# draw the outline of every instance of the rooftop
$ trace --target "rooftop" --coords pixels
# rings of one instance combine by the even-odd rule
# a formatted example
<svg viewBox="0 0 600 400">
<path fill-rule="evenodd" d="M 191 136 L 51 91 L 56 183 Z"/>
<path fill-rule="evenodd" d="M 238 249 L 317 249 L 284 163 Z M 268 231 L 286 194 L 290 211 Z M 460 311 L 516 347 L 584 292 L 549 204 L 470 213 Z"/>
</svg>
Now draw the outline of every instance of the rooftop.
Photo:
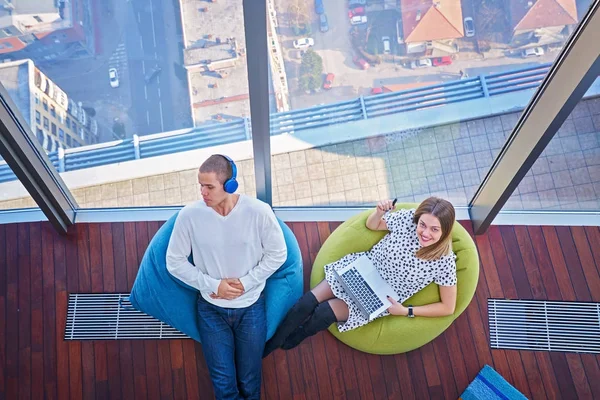
<svg viewBox="0 0 600 400">
<path fill-rule="evenodd" d="M 31 112 L 30 114 L 31 94 L 29 87 L 30 83 L 29 74 L 34 72 L 29 69 L 30 65 L 33 66 L 29 60 L 21 60 L 5 63 L 0 63 L 0 81 L 8 92 L 11 98 L 30 126 L 32 125 Z"/>
<path fill-rule="evenodd" d="M 459 38 L 464 36 L 463 27 L 462 7 L 460 0 L 400 0 L 400 7 L 402 18 L 404 37 L 405 42 L 418 42 Z"/>
<path fill-rule="evenodd" d="M 576 4 L 575 0 L 511 0 L 509 4 L 512 24 L 514 30 L 529 30 L 539 28 L 577 24 L 578 23 Z"/>
</svg>

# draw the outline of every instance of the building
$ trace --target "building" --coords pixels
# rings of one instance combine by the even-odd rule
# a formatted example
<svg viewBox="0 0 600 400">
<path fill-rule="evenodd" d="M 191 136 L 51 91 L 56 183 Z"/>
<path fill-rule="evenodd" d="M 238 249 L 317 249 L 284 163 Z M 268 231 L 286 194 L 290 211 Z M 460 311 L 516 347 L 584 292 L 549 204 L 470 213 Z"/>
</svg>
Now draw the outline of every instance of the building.
<svg viewBox="0 0 600 400">
<path fill-rule="evenodd" d="M 520 47 L 534 44 L 537 46 L 557 43 L 562 44 L 569 36 L 573 27 L 577 24 L 578 20 L 576 4 L 574 0 L 511 0 L 509 3 L 509 8 L 512 33 L 511 44 L 515 47 Z"/>
<path fill-rule="evenodd" d="M 89 116 L 80 103 L 71 98 L 37 68 L 31 60 L 21 60 L 7 63 L 0 64 L 0 81 L 31 128 L 32 132 L 47 152 L 55 152 L 59 147 L 64 149 L 98 143 L 98 125 L 95 119 Z"/>
<path fill-rule="evenodd" d="M 400 0 L 401 19 L 397 22 L 398 43 L 405 46 L 406 53 L 411 54 L 423 53 L 428 56 L 442 56 L 459 52 L 458 46 L 454 43 L 454 39 L 462 38 L 464 35 L 462 9 L 460 0 Z"/>
<path fill-rule="evenodd" d="M 94 44 L 91 20 L 91 11 L 89 5 L 85 4 L 83 0 L 75 0 L 67 2 L 63 0 L 20 0 L 5 3 L 0 9 L 0 55 L 10 59 L 17 59 L 30 58 L 36 61 L 44 59 L 70 59 L 94 54 Z"/>
</svg>

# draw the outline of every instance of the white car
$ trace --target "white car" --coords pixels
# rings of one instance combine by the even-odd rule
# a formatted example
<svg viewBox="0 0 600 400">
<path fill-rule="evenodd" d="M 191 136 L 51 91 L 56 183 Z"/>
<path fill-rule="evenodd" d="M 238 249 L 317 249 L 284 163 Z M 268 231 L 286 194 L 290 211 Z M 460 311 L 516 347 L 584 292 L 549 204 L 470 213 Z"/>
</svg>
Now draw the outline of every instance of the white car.
<svg viewBox="0 0 600 400">
<path fill-rule="evenodd" d="M 111 87 L 115 88 L 119 87 L 119 80 L 117 70 L 114 68 L 110 68 L 109 71 L 109 78 Z"/>
<path fill-rule="evenodd" d="M 367 16 L 363 15 L 354 15 L 350 20 L 351 24 L 353 25 L 357 25 L 367 23 Z"/>
<path fill-rule="evenodd" d="M 295 40 L 293 43 L 294 48 L 299 49 L 306 49 L 310 47 L 314 46 L 314 40 L 311 38 L 300 38 L 302 39 Z"/>
<path fill-rule="evenodd" d="M 465 37 L 473 37 L 475 34 L 475 29 L 474 25 L 473 18 L 469 17 L 465 17 L 467 18 L 464 18 L 464 27 Z"/>
<path fill-rule="evenodd" d="M 541 47 L 535 47 L 533 48 L 528 48 L 523 50 L 521 54 L 522 57 L 525 58 L 534 57 L 538 57 L 544 55 L 544 49 Z"/>
<path fill-rule="evenodd" d="M 418 59 L 411 62 L 411 68 L 415 69 L 428 67 L 432 67 L 432 63 L 431 59 L 427 58 L 423 59 Z"/>
</svg>

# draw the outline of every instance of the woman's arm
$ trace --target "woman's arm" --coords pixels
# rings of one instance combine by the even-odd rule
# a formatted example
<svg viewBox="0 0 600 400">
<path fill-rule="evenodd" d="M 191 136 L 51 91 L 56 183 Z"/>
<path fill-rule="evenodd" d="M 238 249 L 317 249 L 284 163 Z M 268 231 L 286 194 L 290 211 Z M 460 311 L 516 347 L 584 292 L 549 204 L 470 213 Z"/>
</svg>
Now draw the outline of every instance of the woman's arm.
<svg viewBox="0 0 600 400">
<path fill-rule="evenodd" d="M 394 201 L 390 200 L 383 200 L 378 203 L 376 208 L 374 212 L 369 216 L 366 222 L 366 227 L 371 230 L 388 230 L 388 227 L 386 223 L 382 218 L 388 210 L 392 210 L 394 207 Z"/>
<path fill-rule="evenodd" d="M 451 315 L 454 313 L 456 304 L 457 290 L 457 286 L 438 286 L 441 300 L 442 301 L 422 306 L 413 306 L 413 313 L 415 316 L 434 317 L 439 317 Z M 408 315 L 408 308 L 391 298 L 392 306 L 387 310 L 393 315 L 401 315 L 405 316 Z"/>
</svg>

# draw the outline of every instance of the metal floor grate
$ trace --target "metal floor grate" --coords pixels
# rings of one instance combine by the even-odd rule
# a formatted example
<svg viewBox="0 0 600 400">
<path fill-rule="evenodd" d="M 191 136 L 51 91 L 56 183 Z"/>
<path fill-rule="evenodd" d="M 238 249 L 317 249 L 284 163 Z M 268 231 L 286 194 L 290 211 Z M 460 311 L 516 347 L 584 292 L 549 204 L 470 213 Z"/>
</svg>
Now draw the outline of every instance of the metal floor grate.
<svg viewBox="0 0 600 400">
<path fill-rule="evenodd" d="M 491 347 L 501 349 L 539 350 L 582 353 L 600 353 L 600 303 L 591 303 L 554 301 L 488 299 L 488 313 Z"/>
<path fill-rule="evenodd" d="M 156 339 L 180 339 L 189 337 L 174 328 L 146 314 L 134 309 L 129 301 L 129 293 L 121 293 L 119 294 L 69 294 L 68 309 L 65 333 L 65 340 Z"/>
</svg>

